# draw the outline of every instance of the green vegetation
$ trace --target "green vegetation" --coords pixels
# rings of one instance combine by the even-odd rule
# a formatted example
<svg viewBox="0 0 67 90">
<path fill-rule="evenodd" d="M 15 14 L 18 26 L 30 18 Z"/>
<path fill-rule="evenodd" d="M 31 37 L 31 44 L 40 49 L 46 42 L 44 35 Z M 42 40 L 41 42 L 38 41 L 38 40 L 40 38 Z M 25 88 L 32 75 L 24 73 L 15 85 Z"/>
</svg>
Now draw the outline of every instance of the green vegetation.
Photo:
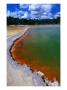
<svg viewBox="0 0 67 90">
<path fill-rule="evenodd" d="M 35 25 L 48 24 L 60 24 L 60 17 L 59 17 L 55 19 L 22 19 L 11 17 L 7 17 L 7 25 Z"/>
</svg>

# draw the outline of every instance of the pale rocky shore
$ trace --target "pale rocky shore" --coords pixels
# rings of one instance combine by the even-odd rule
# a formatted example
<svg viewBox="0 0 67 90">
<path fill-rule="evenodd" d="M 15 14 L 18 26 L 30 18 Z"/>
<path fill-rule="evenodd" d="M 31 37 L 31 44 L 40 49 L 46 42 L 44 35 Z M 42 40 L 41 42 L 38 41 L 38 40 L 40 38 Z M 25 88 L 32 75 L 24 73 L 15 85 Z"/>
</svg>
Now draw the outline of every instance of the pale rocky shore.
<svg viewBox="0 0 67 90">
<path fill-rule="evenodd" d="M 15 40 L 25 33 L 28 29 L 30 27 L 27 28 L 26 26 L 26 29 L 25 29 L 21 32 L 13 36 L 8 38 L 7 41 L 7 85 L 10 86 L 59 86 L 59 85 L 58 81 L 54 80 L 53 82 L 49 81 L 41 71 L 35 72 L 31 72 L 33 71 L 29 68 L 31 67 L 29 67 L 25 64 L 21 65 L 16 63 L 12 58 L 9 51 L 11 47 L 11 46 Z"/>
</svg>

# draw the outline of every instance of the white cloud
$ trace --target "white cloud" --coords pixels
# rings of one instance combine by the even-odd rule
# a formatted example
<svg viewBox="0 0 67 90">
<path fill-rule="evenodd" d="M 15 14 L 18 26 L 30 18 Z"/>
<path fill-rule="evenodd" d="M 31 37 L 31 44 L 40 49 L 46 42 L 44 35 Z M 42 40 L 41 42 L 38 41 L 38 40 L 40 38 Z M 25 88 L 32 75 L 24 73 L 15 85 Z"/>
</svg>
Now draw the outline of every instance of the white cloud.
<svg viewBox="0 0 67 90">
<path fill-rule="evenodd" d="M 42 9 L 44 9 L 44 11 L 48 13 L 49 12 L 51 12 L 52 6 L 51 4 L 44 4 L 43 6 L 42 4 Z"/>
<path fill-rule="evenodd" d="M 60 12 L 57 12 L 54 16 L 54 18 L 56 18 L 60 16 Z"/>
<path fill-rule="evenodd" d="M 29 5 L 29 10 L 31 11 L 30 15 L 32 19 L 32 16 L 34 18 L 38 17 L 39 18 L 51 18 L 52 16 L 51 12 L 52 6 L 51 4 L 34 4 L 32 5 L 33 4 Z"/>
<path fill-rule="evenodd" d="M 7 16 L 10 16 L 10 11 L 8 9 L 7 14 Z"/>
<path fill-rule="evenodd" d="M 53 18 L 52 13 L 45 13 L 47 12 L 43 13 L 43 16 L 42 14 L 41 19 L 52 19 Z"/>
<path fill-rule="evenodd" d="M 38 14 L 38 11 L 31 11 L 31 14 L 35 15 Z"/>
<path fill-rule="evenodd" d="M 22 18 L 27 18 L 28 16 L 28 12 L 25 12 L 23 16 L 19 17 Z"/>
<path fill-rule="evenodd" d="M 8 11 L 8 16 L 17 17 L 17 11 L 13 12 Z"/>
<path fill-rule="evenodd" d="M 15 17 L 15 18 L 19 17 L 19 18 L 25 14 L 25 12 L 21 10 L 17 11 L 10 12 L 8 9 L 7 14 L 7 16 Z"/>
<path fill-rule="evenodd" d="M 51 14 L 52 5 L 50 4 L 20 4 L 19 7 L 20 5 L 20 10 L 17 10 L 13 12 L 7 11 L 7 16 L 17 17 L 22 18 L 30 18 L 35 19 L 36 18 L 37 19 L 41 18 L 42 19 L 48 18 L 52 18 L 52 12 Z M 60 14 L 58 13 L 54 16 L 56 17 Z M 28 9 L 28 7 L 29 7 L 29 8 Z"/>
<path fill-rule="evenodd" d="M 27 4 L 19 4 L 20 9 L 27 9 L 29 5 Z"/>
<path fill-rule="evenodd" d="M 40 8 L 40 4 L 33 4 L 29 5 L 29 10 L 36 10 Z"/>
</svg>

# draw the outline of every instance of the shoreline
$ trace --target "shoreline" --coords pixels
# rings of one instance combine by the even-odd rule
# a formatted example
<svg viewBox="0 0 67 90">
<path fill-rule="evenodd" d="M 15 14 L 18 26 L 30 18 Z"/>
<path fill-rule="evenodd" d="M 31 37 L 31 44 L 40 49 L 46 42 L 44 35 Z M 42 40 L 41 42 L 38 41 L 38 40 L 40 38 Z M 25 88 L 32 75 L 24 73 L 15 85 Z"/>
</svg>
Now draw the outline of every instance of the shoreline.
<svg viewBox="0 0 67 90">
<path fill-rule="evenodd" d="M 45 81 L 46 79 L 46 83 L 47 81 L 48 83 L 47 82 L 48 86 L 54 86 L 55 84 L 58 85 L 58 83 L 55 79 L 55 83 L 50 81 L 46 78 L 45 80 L 44 77 L 45 79 L 45 74 L 43 77 L 43 74 L 41 71 L 35 72 L 32 73 L 37 73 L 37 74 L 39 73 L 37 72 L 41 72 L 39 74 L 41 74 L 42 74 L 42 75 L 41 79 L 44 80 Z M 33 27 L 28 27 L 30 28 L 26 28 L 24 31 L 24 33 L 18 36 L 16 34 L 16 36 L 12 42 L 13 43 L 18 39 L 23 36 L 25 32 L 27 32 L 28 29 Z M 9 52 L 12 46 L 12 43 L 9 49 Z M 13 62 L 18 65 L 20 65 L 16 63 L 16 61 Z M 26 67 L 29 67 L 26 65 L 25 63 Z M 42 82 L 44 85 L 46 84 Z M 14 59 L 12 58 L 11 56 L 12 60 Z M 30 70 L 32 69 L 30 68 L 29 66 Z M 22 66 L 23 66 L 23 65 L 22 64 Z M 44 79 L 42 79 L 42 78 L 43 78 Z"/>
</svg>

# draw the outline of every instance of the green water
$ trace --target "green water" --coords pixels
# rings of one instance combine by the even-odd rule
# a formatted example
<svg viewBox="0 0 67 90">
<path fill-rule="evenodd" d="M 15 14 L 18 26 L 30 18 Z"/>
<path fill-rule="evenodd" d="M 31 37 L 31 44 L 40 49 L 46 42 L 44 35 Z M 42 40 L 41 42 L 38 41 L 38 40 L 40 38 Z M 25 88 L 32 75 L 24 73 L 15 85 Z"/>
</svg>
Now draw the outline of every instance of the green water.
<svg viewBox="0 0 67 90">
<path fill-rule="evenodd" d="M 28 38 L 28 39 L 25 44 L 24 47 L 25 47 L 21 52 L 21 56 L 24 57 L 31 63 L 34 62 L 31 60 L 35 60 L 35 62 L 41 66 L 47 65 L 56 69 L 59 69 L 60 65 L 60 27 L 59 26 L 53 27 L 55 26 L 51 27 L 44 27 L 34 28 L 31 30 L 30 31 Z"/>
<path fill-rule="evenodd" d="M 15 53 L 14 53 L 17 57 L 14 58 L 17 59 L 19 60 L 17 61 L 23 61 L 23 60 L 28 63 L 31 67 L 37 67 L 35 68 L 43 72 L 44 72 L 45 75 L 50 78 L 56 77 L 59 82 L 60 80 L 60 26 L 58 25 L 59 26 L 54 26 L 40 27 L 32 28 L 27 31 L 26 30 L 25 38 L 19 40 L 19 42 L 15 48 Z M 19 55 L 20 59 L 20 60 L 17 58 Z"/>
<path fill-rule="evenodd" d="M 25 32 L 26 33 L 17 40 L 16 41 L 14 44 L 12 51 L 13 58 L 18 62 L 16 63 L 22 64 L 26 64 L 30 66 L 32 70 L 39 71 L 40 71 L 44 73 L 46 77 L 48 77 L 49 80 L 53 80 L 53 78 L 56 78 L 60 83 L 60 27 L 59 25 L 55 26 L 56 25 L 51 26 L 47 25 L 49 26 L 40 26 L 32 28 L 31 28 Z"/>
</svg>

